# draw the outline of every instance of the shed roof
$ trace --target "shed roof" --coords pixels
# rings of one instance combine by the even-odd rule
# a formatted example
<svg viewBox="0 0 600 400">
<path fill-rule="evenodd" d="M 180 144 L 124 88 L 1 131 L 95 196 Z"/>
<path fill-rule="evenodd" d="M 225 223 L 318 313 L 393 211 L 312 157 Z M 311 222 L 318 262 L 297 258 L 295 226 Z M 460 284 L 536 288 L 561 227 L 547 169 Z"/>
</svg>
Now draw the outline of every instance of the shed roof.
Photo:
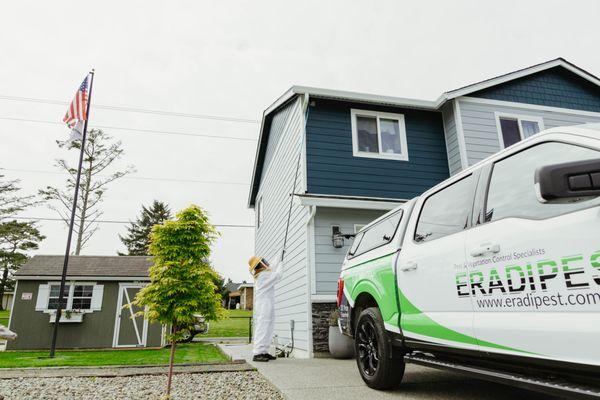
<svg viewBox="0 0 600 400">
<path fill-rule="evenodd" d="M 135 277 L 146 278 L 149 274 L 149 268 L 152 264 L 152 258 L 147 256 L 70 256 L 67 275 L 71 277 L 112 277 L 116 278 Z M 30 276 L 52 277 L 61 275 L 64 261 L 64 256 L 52 255 L 36 255 L 27 261 L 15 274 L 15 278 Z"/>
</svg>

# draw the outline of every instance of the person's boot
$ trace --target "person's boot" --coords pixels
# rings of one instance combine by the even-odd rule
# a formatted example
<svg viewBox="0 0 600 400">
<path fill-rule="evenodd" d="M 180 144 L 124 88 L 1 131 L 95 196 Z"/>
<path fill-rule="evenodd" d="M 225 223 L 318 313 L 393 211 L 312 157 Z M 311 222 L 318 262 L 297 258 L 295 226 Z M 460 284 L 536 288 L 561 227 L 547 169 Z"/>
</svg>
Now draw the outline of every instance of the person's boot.
<svg viewBox="0 0 600 400">
<path fill-rule="evenodd" d="M 259 354 L 253 356 L 253 361 L 256 362 L 268 362 L 270 359 L 267 354 Z"/>
<path fill-rule="evenodd" d="M 270 360 L 275 360 L 278 358 L 268 353 L 266 353 L 265 356 Z"/>
</svg>

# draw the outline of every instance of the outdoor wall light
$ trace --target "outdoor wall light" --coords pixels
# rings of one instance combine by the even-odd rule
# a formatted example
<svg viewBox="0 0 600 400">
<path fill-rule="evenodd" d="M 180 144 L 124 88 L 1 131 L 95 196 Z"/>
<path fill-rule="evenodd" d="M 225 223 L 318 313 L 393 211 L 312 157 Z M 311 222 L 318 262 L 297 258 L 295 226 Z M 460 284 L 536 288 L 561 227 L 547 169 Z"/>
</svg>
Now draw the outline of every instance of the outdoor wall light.
<svg viewBox="0 0 600 400">
<path fill-rule="evenodd" d="M 332 246 L 335 248 L 340 248 L 344 247 L 344 239 L 349 239 L 353 238 L 356 234 L 343 234 L 341 231 L 340 227 L 337 225 L 333 225 L 332 228 Z"/>
</svg>

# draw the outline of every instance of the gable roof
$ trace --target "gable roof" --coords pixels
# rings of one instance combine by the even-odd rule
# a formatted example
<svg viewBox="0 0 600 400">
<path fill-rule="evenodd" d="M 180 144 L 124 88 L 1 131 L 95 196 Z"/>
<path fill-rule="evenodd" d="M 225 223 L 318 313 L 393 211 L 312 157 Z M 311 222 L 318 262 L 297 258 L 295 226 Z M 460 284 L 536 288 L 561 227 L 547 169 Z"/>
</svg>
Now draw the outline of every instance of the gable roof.
<svg viewBox="0 0 600 400">
<path fill-rule="evenodd" d="M 149 269 L 152 264 L 152 258 L 145 256 L 70 256 L 67 274 L 70 277 L 100 277 L 115 278 L 115 280 L 126 277 L 132 277 L 147 278 L 149 275 Z M 52 255 L 36 255 L 27 261 L 15 274 L 15 278 L 30 276 L 49 277 L 61 276 L 63 266 L 64 256 Z"/>
<path fill-rule="evenodd" d="M 463 96 L 494 86 L 510 81 L 521 78 L 556 67 L 562 67 L 596 85 L 600 87 L 600 78 L 584 70 L 562 58 L 557 58 L 505 74 L 491 78 L 459 88 L 444 93 L 436 100 L 436 107 L 441 107 L 446 101 Z"/>
<path fill-rule="evenodd" d="M 511 81 L 553 68 L 561 67 L 600 87 L 600 78 L 584 70 L 562 58 L 557 58 L 534 65 L 445 92 L 434 101 L 430 101 L 406 98 L 336 90 L 304 86 L 293 86 L 282 95 L 265 110 L 261 122 L 248 201 L 249 208 L 254 207 L 256 197 L 258 193 L 269 136 L 270 124 L 274 113 L 299 96 L 307 96 L 307 98 L 318 98 L 369 104 L 374 104 L 434 111 L 438 111 L 447 101 Z"/>
</svg>

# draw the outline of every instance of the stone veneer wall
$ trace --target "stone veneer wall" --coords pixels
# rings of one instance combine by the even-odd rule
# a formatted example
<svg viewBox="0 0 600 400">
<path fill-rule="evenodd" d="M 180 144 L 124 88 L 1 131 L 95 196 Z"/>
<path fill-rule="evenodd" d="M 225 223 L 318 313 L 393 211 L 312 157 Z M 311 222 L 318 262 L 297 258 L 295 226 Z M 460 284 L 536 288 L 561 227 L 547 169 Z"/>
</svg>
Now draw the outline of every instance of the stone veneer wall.
<svg viewBox="0 0 600 400">
<path fill-rule="evenodd" d="M 313 333 L 313 352 L 318 353 L 329 352 L 328 341 L 329 321 L 329 317 L 336 307 L 336 303 L 312 303 L 312 327 Z"/>
</svg>

